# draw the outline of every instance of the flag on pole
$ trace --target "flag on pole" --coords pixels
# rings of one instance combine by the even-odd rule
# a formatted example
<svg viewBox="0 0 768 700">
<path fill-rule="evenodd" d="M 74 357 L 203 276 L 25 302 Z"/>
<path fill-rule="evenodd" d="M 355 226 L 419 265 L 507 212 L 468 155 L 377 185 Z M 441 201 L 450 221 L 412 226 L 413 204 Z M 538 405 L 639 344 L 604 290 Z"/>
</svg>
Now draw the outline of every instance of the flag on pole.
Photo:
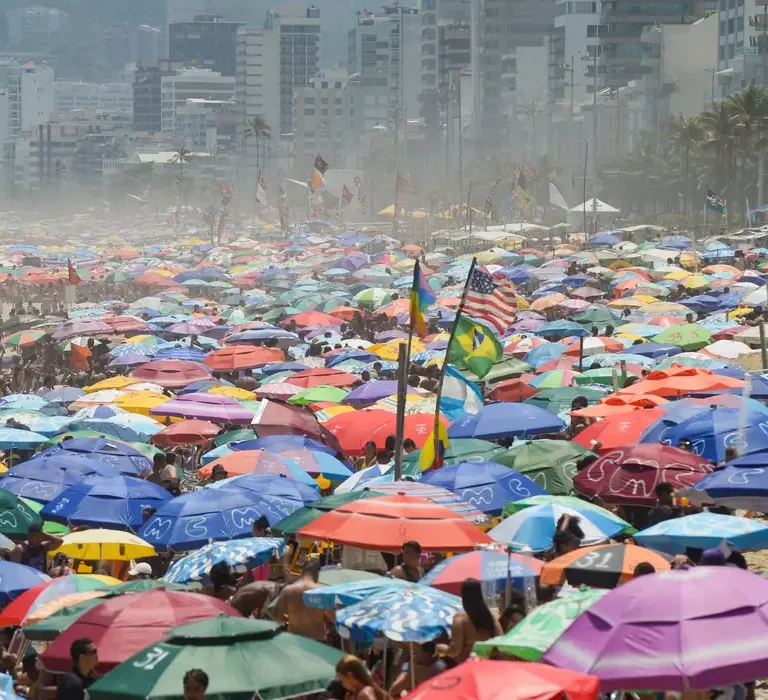
<svg viewBox="0 0 768 700">
<path fill-rule="evenodd" d="M 449 365 L 445 368 L 439 411 L 452 421 L 467 413 L 472 414 L 478 413 L 484 404 L 482 394 L 477 384 L 469 381 L 457 370 Z"/>
<path fill-rule="evenodd" d="M 500 178 L 494 184 L 484 204 L 483 209 L 483 213 L 485 218 L 490 218 L 492 211 L 493 199 L 499 186 L 502 181 Z"/>
<path fill-rule="evenodd" d="M 468 317 L 461 315 L 458 320 L 454 338 L 447 350 L 446 361 L 452 363 L 462 363 L 480 378 L 484 377 L 490 370 L 493 364 L 503 356 L 503 347 L 490 329 Z"/>
<path fill-rule="evenodd" d="M 527 179 L 523 168 L 521 168 L 517 181 L 517 189 L 527 190 Z"/>
<path fill-rule="evenodd" d="M 442 421 L 438 421 L 437 434 L 437 440 L 435 437 L 435 430 L 431 432 L 423 446 L 419 458 L 419 466 L 422 471 L 426 471 L 432 468 L 439 468 L 443 466 L 446 452 L 450 445 L 450 441 L 447 432 L 446 428 Z M 437 455 L 435 451 L 435 445 L 437 445 Z"/>
<path fill-rule="evenodd" d="M 563 196 L 559 190 L 553 182 L 550 182 L 549 187 L 549 193 L 550 203 L 556 206 L 565 210 L 568 210 L 569 208 Z"/>
<path fill-rule="evenodd" d="M 722 198 L 713 191 L 708 189 L 706 197 L 706 209 L 714 211 L 722 215 L 725 211 L 726 203 Z"/>
<path fill-rule="evenodd" d="M 506 330 L 514 321 L 518 310 L 522 308 L 527 308 L 527 303 L 517 294 L 514 284 L 503 276 L 495 279 L 491 274 L 479 269 L 475 269 L 469 283 L 464 310 L 469 315 L 488 322 L 500 333 Z"/>
<path fill-rule="evenodd" d="M 75 369 L 82 371 L 89 371 L 90 367 L 89 358 L 92 354 L 92 352 L 89 348 L 72 343 L 70 347 L 70 355 L 72 366 Z"/>
<path fill-rule="evenodd" d="M 309 186 L 312 192 L 316 192 L 322 188 L 324 183 L 324 176 L 329 166 L 319 153 L 318 153 L 314 162 L 314 166 L 310 177 Z"/>
<path fill-rule="evenodd" d="M 267 198 L 266 194 L 267 190 L 264 174 L 262 170 L 259 170 L 257 181 L 256 194 L 256 201 L 262 204 L 267 205 Z"/>
<path fill-rule="evenodd" d="M 406 194 L 414 195 L 418 194 L 419 190 L 409 178 L 398 173 L 397 178 L 397 182 L 396 186 L 399 193 L 400 192 Z"/>
<path fill-rule="evenodd" d="M 68 283 L 71 285 L 76 285 L 80 284 L 81 280 L 72 263 L 70 258 L 67 262 L 68 270 Z"/>
<path fill-rule="evenodd" d="M 363 182 L 359 177 L 354 177 L 354 183 L 357 188 L 357 202 L 358 210 L 362 216 L 367 216 L 368 212 L 367 205 L 367 200 L 365 186 Z"/>
<path fill-rule="evenodd" d="M 344 183 L 343 187 L 341 197 L 342 202 L 345 207 L 349 205 L 349 204 L 353 198 L 353 194 Z"/>
<path fill-rule="evenodd" d="M 435 302 L 436 297 L 434 292 L 429 285 L 424 275 L 421 271 L 419 261 L 417 260 L 414 267 L 413 279 L 409 307 L 411 328 L 422 337 L 427 336 L 427 331 L 425 315 L 426 309 Z"/>
</svg>

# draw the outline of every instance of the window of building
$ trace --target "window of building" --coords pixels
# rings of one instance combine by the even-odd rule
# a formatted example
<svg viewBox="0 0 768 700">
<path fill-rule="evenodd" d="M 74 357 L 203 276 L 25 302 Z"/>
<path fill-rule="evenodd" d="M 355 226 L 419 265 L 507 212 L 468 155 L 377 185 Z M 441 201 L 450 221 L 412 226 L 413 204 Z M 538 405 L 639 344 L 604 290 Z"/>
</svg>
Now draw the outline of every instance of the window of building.
<svg viewBox="0 0 768 700">
<path fill-rule="evenodd" d="M 321 98 L 321 104 L 326 105 L 329 103 L 329 99 L 327 98 Z"/>
<path fill-rule="evenodd" d="M 321 84 L 321 86 L 323 89 L 327 89 L 328 87 L 328 83 L 327 81 L 323 81 Z M 327 103 L 327 99 L 323 101 Z"/>
</svg>

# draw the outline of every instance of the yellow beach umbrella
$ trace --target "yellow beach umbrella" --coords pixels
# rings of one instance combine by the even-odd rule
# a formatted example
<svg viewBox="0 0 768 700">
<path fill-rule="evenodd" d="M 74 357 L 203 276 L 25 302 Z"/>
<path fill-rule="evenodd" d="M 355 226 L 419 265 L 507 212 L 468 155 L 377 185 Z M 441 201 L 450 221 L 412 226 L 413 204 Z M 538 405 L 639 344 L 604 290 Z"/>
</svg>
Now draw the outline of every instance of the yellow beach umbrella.
<svg viewBox="0 0 768 700">
<path fill-rule="evenodd" d="M 669 273 L 663 277 L 665 278 L 663 279 L 676 281 L 684 279 L 690 275 L 689 271 L 683 270 L 676 270 L 676 271 Z"/>
<path fill-rule="evenodd" d="M 166 395 L 150 391 L 130 391 L 125 393 L 114 401 L 114 405 L 130 413 L 151 417 L 149 411 L 154 408 L 163 404 L 170 400 Z"/>
<path fill-rule="evenodd" d="M 698 289 L 703 288 L 709 286 L 711 282 L 709 278 L 703 275 L 699 274 L 693 274 L 685 278 L 682 282 L 683 286 L 690 289 Z"/>
<path fill-rule="evenodd" d="M 396 339 L 386 343 L 376 344 L 369 347 L 366 351 L 376 354 L 384 360 L 397 361 L 400 344 L 408 341 L 405 339 Z M 413 338 L 411 348 L 411 354 L 424 351 L 425 347 L 424 343 L 418 338 Z"/>
<path fill-rule="evenodd" d="M 224 396 L 236 399 L 245 400 L 251 400 L 259 398 L 255 393 L 241 388 L 221 385 L 212 388 L 203 393 L 215 395 Z"/>
<path fill-rule="evenodd" d="M 379 211 L 378 210 L 378 215 L 383 216 L 390 216 L 390 217 L 394 216 L 395 208 L 394 204 L 393 204 Z M 405 216 L 406 213 L 404 208 L 400 208 L 400 216 Z"/>
<path fill-rule="evenodd" d="M 357 410 L 350 406 L 342 405 L 330 406 L 321 410 L 316 412 L 315 416 L 320 423 L 325 422 L 337 416 L 346 413 L 353 412 Z"/>
<path fill-rule="evenodd" d="M 116 375 L 116 376 L 105 379 L 94 384 L 84 387 L 84 391 L 88 394 L 103 390 L 107 390 L 114 389 L 118 390 L 123 389 L 132 385 L 140 383 L 140 380 L 131 377 L 127 377 L 120 375 Z"/>
<path fill-rule="evenodd" d="M 156 552 L 153 546 L 137 536 L 127 532 L 103 529 L 93 529 L 68 534 L 64 536 L 61 546 L 51 554 L 61 553 L 69 557 L 89 561 L 103 560 L 108 561 L 127 561 L 155 556 Z"/>
</svg>

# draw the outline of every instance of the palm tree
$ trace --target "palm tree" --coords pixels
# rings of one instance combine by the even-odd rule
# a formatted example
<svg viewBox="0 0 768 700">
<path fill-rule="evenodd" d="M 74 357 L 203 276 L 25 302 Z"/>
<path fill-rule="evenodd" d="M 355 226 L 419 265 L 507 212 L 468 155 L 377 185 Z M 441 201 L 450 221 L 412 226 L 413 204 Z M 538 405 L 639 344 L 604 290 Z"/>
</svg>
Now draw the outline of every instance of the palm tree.
<svg viewBox="0 0 768 700">
<path fill-rule="evenodd" d="M 255 137 L 256 141 L 256 162 L 257 174 L 259 169 L 259 145 L 260 141 L 264 143 L 271 138 L 271 129 L 262 115 L 256 115 L 245 122 L 244 137 L 247 141 L 248 138 Z"/>
<path fill-rule="evenodd" d="M 691 185 L 690 170 L 691 153 L 700 146 L 705 134 L 699 116 L 685 117 L 681 114 L 670 125 L 669 131 L 672 143 L 683 155 L 683 166 L 684 206 L 686 217 L 689 212 L 689 200 L 693 194 L 693 189 Z"/>
<path fill-rule="evenodd" d="M 758 180 L 757 203 L 759 207 L 762 203 L 763 189 L 763 154 L 766 144 L 766 126 L 768 122 L 768 94 L 764 89 L 750 86 L 744 90 L 731 95 L 728 99 L 738 121 L 739 131 L 738 141 L 742 164 L 742 169 L 745 170 L 746 163 L 756 154 L 758 167 Z"/>
<path fill-rule="evenodd" d="M 739 116 L 730 102 L 726 101 L 714 102 L 713 107 L 701 114 L 701 123 L 706 133 L 706 137 L 702 144 L 702 149 L 713 157 L 713 169 L 711 173 L 715 185 L 719 194 L 726 193 L 731 183 L 735 154 L 739 132 Z"/>
<path fill-rule="evenodd" d="M 174 155 L 172 157 L 171 161 L 179 165 L 180 172 L 179 173 L 179 186 L 183 185 L 183 164 L 192 160 L 192 153 L 186 147 L 182 146 L 173 151 Z"/>
</svg>

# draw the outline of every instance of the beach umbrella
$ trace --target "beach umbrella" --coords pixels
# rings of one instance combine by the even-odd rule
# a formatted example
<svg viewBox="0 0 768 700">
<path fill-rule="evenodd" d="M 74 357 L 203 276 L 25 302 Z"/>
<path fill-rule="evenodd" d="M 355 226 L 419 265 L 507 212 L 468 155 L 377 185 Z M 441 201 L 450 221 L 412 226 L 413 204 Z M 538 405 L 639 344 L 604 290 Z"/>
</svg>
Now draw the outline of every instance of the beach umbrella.
<svg viewBox="0 0 768 700">
<path fill-rule="evenodd" d="M 5 560 L 0 560 L 0 600 L 4 606 L 19 596 L 26 591 L 42 583 L 50 581 L 50 577 L 36 569 L 25 565 Z"/>
<path fill-rule="evenodd" d="M 90 477 L 107 477 L 118 476 L 119 472 L 108 466 L 90 458 L 81 456 L 55 455 L 46 454 L 36 456 L 13 467 L 0 477 L 0 487 L 9 491 L 17 496 L 23 496 L 42 503 L 47 503 L 69 487 Z"/>
<path fill-rule="evenodd" d="M 46 334 L 44 331 L 34 330 L 22 330 L 3 337 L 1 342 L 5 345 L 22 348 L 34 347 L 36 345 L 44 338 Z"/>
<path fill-rule="evenodd" d="M 0 624 L 4 626 L 20 626 L 36 614 L 44 606 L 62 596 L 78 593 L 97 591 L 107 591 L 113 586 L 120 583 L 120 580 L 109 576 L 72 574 L 66 576 L 50 579 L 39 584 L 21 594 L 0 613 Z"/>
<path fill-rule="evenodd" d="M 107 599 L 81 616 L 49 645 L 40 658 L 44 667 L 51 672 L 63 673 L 71 668 L 70 646 L 75 639 L 90 638 L 98 650 L 98 664 L 95 671 L 102 673 L 109 671 L 134 654 L 161 640 L 170 629 L 184 623 L 225 615 L 240 617 L 238 613 L 226 603 L 213 597 L 189 592 L 158 589 L 130 595 L 121 595 Z"/>
<path fill-rule="evenodd" d="M 359 378 L 352 374 L 337 369 L 327 368 L 312 368 L 295 373 L 290 378 L 290 383 L 302 388 L 310 388 L 325 385 L 335 387 L 349 387 L 358 382 Z"/>
<path fill-rule="evenodd" d="M 686 351 L 695 351 L 706 346 L 711 342 L 712 334 L 709 330 L 699 325 L 693 324 L 680 324 L 669 327 L 654 337 L 654 342 L 659 343 L 677 346 Z"/>
<path fill-rule="evenodd" d="M 62 545 L 55 551 L 71 558 L 88 561 L 110 560 L 121 561 L 127 561 L 155 556 L 155 549 L 145 541 L 131 533 L 99 528 L 69 533 L 62 538 Z"/>
<path fill-rule="evenodd" d="M 142 381 L 152 382 L 166 388 L 182 388 L 194 382 L 209 378 L 209 373 L 199 363 L 177 360 L 154 360 L 139 367 L 132 372 L 131 376 Z"/>
<path fill-rule="evenodd" d="M 31 524 L 42 525 L 42 520 L 32 508 L 18 497 L 4 488 L 0 488 L 0 548 L 7 548 L 8 544 L 12 545 L 8 540 L 8 536 L 22 538 L 28 534 Z"/>
<path fill-rule="evenodd" d="M 683 692 L 721 687 L 762 678 L 768 657 L 762 641 L 767 633 L 768 580 L 735 567 L 703 566 L 681 571 L 673 571 L 640 577 L 608 593 L 577 618 L 543 656 L 543 661 L 556 666 L 582 672 L 592 672 L 599 677 L 602 693 L 631 687 Z M 737 645 L 723 644 L 723 640 L 739 640 Z"/>
<path fill-rule="evenodd" d="M 159 550 L 164 551 L 169 547 L 176 551 L 189 551 L 197 549 L 211 542 L 251 537 L 252 523 L 264 515 L 272 525 L 306 504 L 305 499 L 284 493 L 258 495 L 251 490 L 227 486 L 222 488 L 204 488 L 178 496 L 161 507 L 140 529 L 139 534 Z"/>
<path fill-rule="evenodd" d="M 214 468 L 218 466 L 223 467 L 229 476 L 233 476 L 249 474 L 266 475 L 282 475 L 311 486 L 316 486 L 314 480 L 297 464 L 287 457 L 264 450 L 237 450 L 216 459 L 197 471 L 201 478 L 207 479 L 211 477 Z"/>
<path fill-rule="evenodd" d="M 496 456 L 507 453 L 505 449 L 494 443 L 489 441 L 471 438 L 457 439 L 451 440 L 445 452 L 443 461 L 444 465 L 456 464 L 467 461 L 496 461 Z M 403 456 L 403 465 L 418 465 L 421 454 L 421 448 Z"/>
<path fill-rule="evenodd" d="M 0 429 L 0 449 L 7 451 L 12 449 L 29 450 L 34 450 L 48 440 L 45 436 L 32 431 L 13 428 L 4 427 Z"/>
<path fill-rule="evenodd" d="M 371 643 L 379 634 L 398 642 L 427 642 L 450 631 L 454 615 L 462 610 L 461 599 L 457 596 L 426 586 L 386 588 L 362 601 L 344 608 L 336 612 L 336 629 L 342 638 Z"/>
<path fill-rule="evenodd" d="M 531 398 L 523 402 L 529 405 L 539 407 L 557 415 L 570 412 L 573 400 L 579 397 L 586 399 L 592 404 L 605 397 L 605 390 L 591 387 L 563 387 L 552 389 L 543 389 Z"/>
<path fill-rule="evenodd" d="M 315 501 L 310 504 L 299 509 L 276 523 L 272 528 L 274 532 L 292 534 L 318 518 L 324 513 L 332 511 L 341 506 L 354 501 L 386 495 L 382 492 L 367 489 L 360 491 L 351 491 L 344 493 L 335 493 Z"/>
<path fill-rule="evenodd" d="M 419 585 L 427 585 L 460 596 L 463 582 L 468 578 L 480 580 L 487 595 L 504 593 L 508 579 L 517 590 L 523 590 L 526 580 L 537 580 L 544 564 L 533 557 L 514 554 L 509 555 L 488 550 L 478 550 L 446 559 L 435 566 L 419 581 Z"/>
<path fill-rule="evenodd" d="M 71 486 L 49 502 L 41 512 L 43 519 L 66 524 L 122 530 L 137 531 L 144 521 L 144 510 L 149 507 L 157 510 L 172 497 L 163 487 L 145 480 L 121 475 L 107 478 L 96 478 Z"/>
<path fill-rule="evenodd" d="M 680 495 L 686 497 L 695 504 L 716 502 L 727 507 L 764 512 L 768 509 L 768 452 L 759 452 L 743 456 L 731 461 L 704 477 L 692 487 L 680 490 Z"/>
<path fill-rule="evenodd" d="M 219 562 L 225 562 L 237 572 L 241 574 L 267 563 L 273 558 L 281 556 L 285 549 L 285 541 L 279 538 L 255 537 L 223 542 L 216 542 L 206 545 L 195 552 L 175 561 L 163 578 L 164 582 L 174 583 L 209 582 L 209 574 L 212 566 Z"/>
<path fill-rule="evenodd" d="M 172 424 L 155 434 L 152 439 L 154 444 L 162 446 L 169 446 L 201 443 L 216 436 L 220 430 L 220 426 L 208 421 L 189 419 Z"/>
<path fill-rule="evenodd" d="M 289 459 L 300 466 L 306 472 L 314 478 L 321 476 L 333 482 L 341 481 L 353 475 L 349 467 L 344 464 L 335 457 L 324 452 L 302 449 L 280 451 L 280 455 Z"/>
<path fill-rule="evenodd" d="M 401 495 L 392 495 L 350 502 L 324 514 L 298 531 L 298 536 L 309 539 L 329 540 L 339 544 L 368 549 L 390 551 L 399 549 L 405 541 L 418 540 L 425 551 L 450 551 L 457 552 L 470 550 L 481 544 L 490 544 L 490 538 L 475 525 L 452 510 L 423 498 Z"/>
<path fill-rule="evenodd" d="M 604 353 L 620 352 L 624 347 L 622 343 L 615 339 L 610 337 L 598 337 L 586 337 L 579 341 L 572 342 L 565 350 L 563 354 L 577 357 L 582 356 L 586 357 L 592 355 Z"/>
<path fill-rule="evenodd" d="M 246 424 L 250 424 L 254 416 L 254 412 L 244 407 L 242 403 L 230 397 L 198 392 L 179 396 L 150 409 L 151 416 L 166 416 L 211 421 Z"/>
<path fill-rule="evenodd" d="M 559 432 L 566 426 L 562 420 L 548 411 L 535 406 L 513 403 L 496 403 L 484 405 L 476 415 L 469 414 L 453 422 L 448 429 L 449 438 L 468 438 L 495 439 L 505 437 L 522 437 L 545 433 Z"/>
<path fill-rule="evenodd" d="M 663 416 L 663 410 L 659 408 L 650 408 L 636 411 L 609 416 L 589 426 L 575 436 L 572 441 L 586 448 L 591 447 L 596 450 L 603 452 L 639 442 L 645 430 L 652 424 Z M 601 444 L 599 449 L 597 443 Z"/>
<path fill-rule="evenodd" d="M 243 346 L 236 346 L 213 351 L 202 362 L 213 371 L 226 372 L 231 372 L 277 362 L 282 362 L 286 359 L 284 352 L 278 348 L 274 348 Z"/>
<path fill-rule="evenodd" d="M 593 676 L 568 672 L 542 664 L 496 660 L 470 659 L 462 664 L 422 683 L 408 696 L 410 700 L 495 700 L 508 697 L 518 700 L 559 700 L 564 697 L 573 700 L 596 700 L 600 689 L 598 679 Z"/>
<path fill-rule="evenodd" d="M 711 549 L 726 543 L 730 548 L 739 550 L 762 549 L 768 547 L 768 526 L 756 520 L 733 515 L 725 515 L 708 512 L 701 512 L 661 522 L 637 533 L 634 538 L 640 545 L 671 554 L 683 554 L 687 548 Z"/>
<path fill-rule="evenodd" d="M 559 519 L 564 515 L 580 518 L 580 526 L 584 533 L 582 545 L 586 546 L 603 543 L 628 527 L 628 523 L 606 511 L 605 515 L 590 509 L 551 503 L 524 509 L 514 514 L 489 531 L 489 536 L 495 541 L 511 546 L 514 551 L 522 551 L 527 548 L 534 552 L 542 552 L 553 548 L 553 539 Z"/>
<path fill-rule="evenodd" d="M 473 650 L 479 657 L 488 658 L 500 652 L 528 661 L 539 661 L 543 655 L 578 616 L 606 595 L 608 591 L 597 589 L 583 589 L 574 591 L 563 597 L 541 605 L 532 611 L 504 635 L 475 643 Z"/>
<path fill-rule="evenodd" d="M 136 476 L 152 469 L 153 465 L 152 460 L 146 457 L 142 452 L 123 441 L 102 437 L 93 438 L 73 438 L 59 443 L 55 446 L 48 448 L 36 456 L 83 456 L 111 467 L 123 474 L 130 476 Z"/>
<path fill-rule="evenodd" d="M 207 696 L 232 700 L 250 700 L 255 696 L 265 700 L 280 700 L 287 697 L 307 696 L 322 692 L 336 676 L 335 666 L 343 658 L 343 652 L 318 641 L 287 632 L 283 625 L 265 620 L 241 619 L 233 616 L 211 617 L 205 620 L 182 625 L 167 631 L 164 639 L 128 658 L 110 673 L 88 688 L 89 696 L 94 700 L 143 700 L 148 697 L 184 700 L 184 676 L 190 668 L 200 668 L 208 673 L 210 681 L 206 691 Z"/>
<path fill-rule="evenodd" d="M 634 578 L 636 566 L 642 562 L 651 564 L 657 572 L 671 569 L 671 557 L 649 549 L 631 544 L 608 544 L 580 548 L 547 562 L 541 572 L 540 584 L 560 586 L 566 582 L 572 586 L 588 586 L 592 588 L 613 588 Z"/>
<path fill-rule="evenodd" d="M 361 602 L 374 595 L 386 590 L 412 587 L 414 584 L 395 578 L 381 576 L 373 574 L 372 577 L 343 582 L 305 591 L 303 597 L 305 605 L 328 610 L 337 610 Z M 321 575 L 326 572 L 321 570 Z"/>
<path fill-rule="evenodd" d="M 348 396 L 349 392 L 337 387 L 323 385 L 319 385 L 311 388 L 301 390 L 287 398 L 288 403 L 296 405 L 304 405 L 324 402 L 335 403 L 340 403 Z"/>
<path fill-rule="evenodd" d="M 582 460 L 593 457 L 593 453 L 575 442 L 542 439 L 524 442 L 511 448 L 503 454 L 492 456 L 494 461 L 509 467 L 526 476 L 552 495 L 567 495 L 572 493 L 574 477 Z"/>
<path fill-rule="evenodd" d="M 547 492 L 528 477 L 506 466 L 493 462 L 478 462 L 472 461 L 446 466 L 424 474 L 421 479 L 421 483 L 444 488 L 454 493 L 461 499 L 470 503 L 483 513 L 500 514 L 505 505 L 509 502 L 536 495 L 544 494 Z"/>
<path fill-rule="evenodd" d="M 573 482 L 574 490 L 589 499 L 599 498 L 603 503 L 652 507 L 658 502 L 655 490 L 657 483 L 669 482 L 676 490 L 694 484 L 714 469 L 713 464 L 695 454 L 661 443 L 619 446 L 605 454 L 575 475 Z"/>
<path fill-rule="evenodd" d="M 101 432 L 105 432 L 127 442 L 146 442 L 163 428 L 162 424 L 148 416 L 126 412 L 106 418 L 91 418 L 70 423 L 72 427 Z"/>
</svg>

